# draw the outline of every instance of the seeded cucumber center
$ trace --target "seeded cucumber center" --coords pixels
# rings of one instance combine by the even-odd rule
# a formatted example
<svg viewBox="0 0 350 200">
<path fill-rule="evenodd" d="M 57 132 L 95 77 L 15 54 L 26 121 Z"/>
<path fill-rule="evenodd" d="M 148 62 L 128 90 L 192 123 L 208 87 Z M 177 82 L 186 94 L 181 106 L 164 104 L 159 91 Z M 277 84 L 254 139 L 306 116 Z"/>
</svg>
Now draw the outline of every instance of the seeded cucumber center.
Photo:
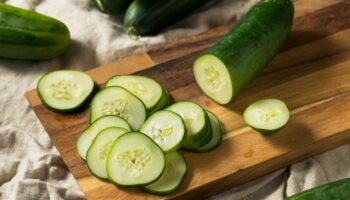
<svg viewBox="0 0 350 200">
<path fill-rule="evenodd" d="M 79 96 L 81 93 L 81 89 L 78 85 L 74 79 L 70 79 L 66 78 L 68 79 L 62 79 L 56 82 L 51 83 L 50 85 L 51 93 L 51 97 L 55 99 L 64 101 L 68 101 Z"/>
<path fill-rule="evenodd" d="M 140 149 L 134 148 L 136 149 L 124 151 L 118 154 L 117 157 L 117 161 L 124 169 L 124 170 L 128 172 L 130 176 L 135 177 L 137 177 L 142 174 L 143 169 L 150 163 L 151 159 L 151 157 L 150 153 L 146 148 Z"/>
<path fill-rule="evenodd" d="M 130 91 L 138 97 L 142 99 L 144 99 L 149 100 L 153 98 L 151 92 L 149 92 L 147 87 L 138 81 L 132 80 L 131 80 L 122 84 L 122 86 Z"/>
<path fill-rule="evenodd" d="M 126 110 L 128 104 L 129 104 L 127 100 L 125 99 L 117 99 L 113 101 L 107 101 L 103 104 L 102 109 L 103 116 L 104 115 L 115 115 L 120 117 L 126 120 L 130 119 L 129 118 L 128 113 Z"/>
<path fill-rule="evenodd" d="M 223 62 L 215 56 L 208 54 L 200 57 L 195 61 L 194 66 L 194 74 L 196 81 L 205 94 L 219 103 L 224 104 L 230 101 L 232 97 L 233 93 L 231 78 L 227 69 Z"/>
</svg>

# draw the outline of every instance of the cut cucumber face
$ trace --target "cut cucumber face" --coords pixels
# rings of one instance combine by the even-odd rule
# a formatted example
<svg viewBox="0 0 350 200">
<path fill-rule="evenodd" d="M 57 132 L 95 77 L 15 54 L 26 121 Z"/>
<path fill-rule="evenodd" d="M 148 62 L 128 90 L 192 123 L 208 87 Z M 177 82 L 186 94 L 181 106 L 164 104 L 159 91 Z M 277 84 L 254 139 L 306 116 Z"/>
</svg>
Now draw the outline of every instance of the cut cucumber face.
<svg viewBox="0 0 350 200">
<path fill-rule="evenodd" d="M 206 144 L 196 149 L 195 150 L 195 151 L 200 152 L 207 152 L 212 150 L 216 148 L 221 143 L 222 139 L 222 132 L 221 125 L 217 117 L 212 113 L 208 111 L 206 111 L 209 117 L 212 130 L 212 136 L 209 142 Z"/>
<path fill-rule="evenodd" d="M 70 112 L 75 111 L 80 108 L 83 104 L 93 92 L 94 88 L 94 82 L 90 76 L 83 72 L 70 70 L 58 70 L 46 74 L 38 81 L 37 90 L 39 96 L 44 106 L 51 110 L 58 112 Z"/>
<path fill-rule="evenodd" d="M 143 76 L 133 75 L 119 75 L 113 77 L 106 82 L 106 87 L 117 86 L 123 87 L 132 93 L 140 99 L 144 104 L 145 105 L 148 112 L 152 110 L 157 106 L 160 101 L 162 97 L 163 92 L 162 88 L 157 82 L 152 79 Z"/>
<path fill-rule="evenodd" d="M 127 187 L 132 186 L 140 186 L 147 185 L 157 180 L 161 175 L 165 167 L 165 157 L 163 152 L 159 146 L 149 137 L 142 133 L 135 132 L 131 132 L 123 135 L 118 138 L 113 145 L 110 151 L 107 161 L 107 169 L 109 180 L 118 185 Z"/>
<path fill-rule="evenodd" d="M 161 147 L 164 152 L 169 152 L 169 151 L 178 149 L 182 144 L 186 137 L 186 129 L 183 121 L 181 117 L 177 114 L 171 111 L 164 110 L 162 111 L 158 111 L 150 116 L 145 122 L 139 131 L 147 135 L 151 138 Z"/>
<path fill-rule="evenodd" d="M 207 134 L 207 121 L 208 117 L 204 110 L 198 105 L 194 103 L 190 102 L 182 101 L 183 102 L 178 102 L 172 105 L 167 108 L 166 109 L 174 112 L 180 115 L 183 120 L 185 124 L 188 139 L 200 140 L 202 138 Z"/>
<path fill-rule="evenodd" d="M 147 115 L 145 107 L 141 100 L 131 93 L 125 89 L 117 86 L 112 86 L 114 87 L 109 87 L 102 90 L 96 94 L 91 103 L 90 120 L 91 123 L 97 119 L 102 116 L 109 115 L 115 115 L 120 117 L 126 120 L 133 130 L 139 130 L 139 129 L 145 120 Z"/>
<path fill-rule="evenodd" d="M 290 114 L 289 113 L 289 109 L 283 101 L 276 99 L 263 99 L 254 102 L 245 109 L 243 116 L 246 123 L 253 128 L 264 133 L 272 133 L 277 131 L 284 127 L 287 123 L 289 119 Z"/>
<path fill-rule="evenodd" d="M 143 189 L 148 192 L 154 194 L 161 195 L 165 195 L 170 194 L 174 192 L 179 188 L 185 177 L 187 171 L 187 167 L 186 162 L 182 155 L 178 152 L 176 151 L 172 151 L 174 152 L 170 152 L 165 155 L 166 161 L 165 167 L 164 171 L 159 179 L 155 182 L 151 184 L 144 186 Z"/>
<path fill-rule="evenodd" d="M 79 154 L 82 159 L 86 160 L 86 154 L 92 143 L 97 134 L 101 131 L 109 127 L 118 127 L 131 131 L 131 129 L 128 123 L 123 119 L 117 116 L 104 116 L 98 119 L 82 132 L 78 139 L 77 144 L 77 150 Z"/>
<path fill-rule="evenodd" d="M 112 145 L 118 137 L 127 132 L 129 132 L 128 130 L 121 128 L 114 127 L 110 127 L 105 129 L 98 133 L 98 134 L 91 145 L 87 153 L 86 159 L 87 163 L 88 166 L 91 172 L 96 176 L 103 179 L 107 179 L 108 178 L 106 165 L 109 152 Z"/>
<path fill-rule="evenodd" d="M 208 54 L 200 57 L 196 60 L 193 66 L 193 71 L 196 82 L 204 93 L 215 101 L 220 104 L 226 104 L 231 101 L 233 94 L 233 89 L 231 78 L 227 69 L 224 63 L 219 59 L 215 56 Z"/>
</svg>

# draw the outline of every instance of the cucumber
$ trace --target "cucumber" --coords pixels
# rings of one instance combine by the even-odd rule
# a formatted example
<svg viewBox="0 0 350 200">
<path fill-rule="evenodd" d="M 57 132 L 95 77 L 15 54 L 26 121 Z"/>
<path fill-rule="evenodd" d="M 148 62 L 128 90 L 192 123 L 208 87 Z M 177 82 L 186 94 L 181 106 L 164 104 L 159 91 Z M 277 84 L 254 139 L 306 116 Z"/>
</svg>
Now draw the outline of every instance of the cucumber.
<svg viewBox="0 0 350 200">
<path fill-rule="evenodd" d="M 147 77 L 135 75 L 118 75 L 109 79 L 106 83 L 106 87 L 117 86 L 123 87 L 132 93 L 140 99 L 141 99 L 144 104 L 145 105 L 148 112 L 152 111 L 158 105 L 161 100 L 163 94 L 163 90 L 161 86 L 155 81 Z"/>
<path fill-rule="evenodd" d="M 147 115 L 145 107 L 141 100 L 127 90 L 121 87 L 115 86 L 109 87 L 104 89 L 97 93 L 93 99 L 91 104 L 90 117 L 90 123 L 94 122 L 97 119 L 103 116 L 108 115 L 115 115 L 120 117 L 126 120 L 129 124 L 133 130 L 139 130 L 139 129 L 145 120 Z"/>
<path fill-rule="evenodd" d="M 207 152 L 212 150 L 219 146 L 222 140 L 222 131 L 220 122 L 216 116 L 212 113 L 210 111 L 206 111 L 209 117 L 212 131 L 212 136 L 209 142 L 197 148 L 191 150 L 198 152 Z"/>
<path fill-rule="evenodd" d="M 123 135 L 118 138 L 113 144 L 108 157 L 107 162 L 107 171 L 109 178 L 109 180 L 117 185 L 126 187 L 135 186 L 140 186 L 147 185 L 155 181 L 160 177 L 164 170 L 165 166 L 165 157 L 163 152 L 159 146 L 150 138 L 144 134 L 136 132 L 131 132 Z"/>
<path fill-rule="evenodd" d="M 107 162 L 107 158 L 111 147 L 115 140 L 120 136 L 129 131 L 127 130 L 122 128 L 114 127 L 109 127 L 99 132 L 88 150 L 86 157 L 86 159 L 88 167 L 93 174 L 98 177 L 104 179 L 108 179 L 106 164 Z"/>
<path fill-rule="evenodd" d="M 0 2 L 0 57 L 31 60 L 44 60 L 54 58 L 60 55 L 66 51 L 70 45 L 70 34 L 68 28 L 62 22 L 47 16 L 34 12 L 14 7 Z"/>
<path fill-rule="evenodd" d="M 263 99 L 254 102 L 246 108 L 243 114 L 244 121 L 250 126 L 255 129 L 262 133 L 267 134 L 276 132 L 285 126 L 289 120 L 290 115 L 289 110 L 285 103 L 283 101 L 276 99 Z"/>
<path fill-rule="evenodd" d="M 192 102 L 182 101 L 183 102 L 178 102 L 170 106 L 166 109 L 174 112 L 180 115 L 183 120 L 185 124 L 187 136 L 185 141 L 183 147 L 187 149 L 192 149 L 194 143 L 201 145 L 206 143 L 210 140 L 211 134 L 210 127 L 209 129 L 210 124 L 206 112 L 198 105 Z"/>
<path fill-rule="evenodd" d="M 172 193 L 176 191 L 181 185 L 186 175 L 187 171 L 187 167 L 186 162 L 184 158 L 179 152 L 175 151 L 171 152 L 170 152 L 165 155 L 166 160 L 165 169 L 160 178 L 155 182 L 145 186 L 141 188 L 150 193 L 158 195 L 167 195 Z"/>
<path fill-rule="evenodd" d="M 117 127 L 125 129 L 129 131 L 131 131 L 131 129 L 128 123 L 123 119 L 117 116 L 104 116 L 98 119 L 82 132 L 77 141 L 77 149 L 78 153 L 82 159 L 86 160 L 86 156 L 87 152 L 96 136 L 99 132 L 107 128 L 112 127 Z"/>
<path fill-rule="evenodd" d="M 92 0 L 95 5 L 103 12 L 110 14 L 118 15 L 120 14 L 124 14 L 130 4 L 131 4 L 132 0 Z"/>
<path fill-rule="evenodd" d="M 287 200 L 346 200 L 350 199 L 350 178 L 345 178 L 347 179 L 344 179 L 333 182 L 320 186 L 316 188 L 310 189 L 298 194 L 288 197 Z"/>
<path fill-rule="evenodd" d="M 184 0 L 180 1 L 176 0 L 158 0 L 152 1 L 138 0 L 134 0 L 127 10 L 126 15 L 125 13 L 124 23 L 127 29 L 128 34 L 132 36 L 147 35 L 154 34 L 166 27 L 177 21 L 182 19 L 188 15 L 194 10 L 210 1 L 211 0 Z"/>
<path fill-rule="evenodd" d="M 231 31 L 213 46 L 195 60 L 193 67 L 193 72 L 196 82 L 203 92 L 217 103 L 222 104 L 227 104 L 252 80 L 258 75 L 276 54 L 282 46 L 288 35 L 292 25 L 294 10 L 291 0 L 262 0 L 253 7 L 238 23 Z"/>
<path fill-rule="evenodd" d="M 164 152 L 167 152 L 178 149 L 182 144 L 186 137 L 186 129 L 183 121 L 181 117 L 177 114 L 171 111 L 164 110 L 162 111 L 158 111 L 151 115 L 145 122 L 139 131 L 147 135 L 151 138 L 161 147 Z"/>
<path fill-rule="evenodd" d="M 187 137 L 185 141 L 182 146 L 182 150 L 183 149 L 196 152 L 198 151 L 196 150 L 207 144 L 211 139 L 213 134 L 210 122 L 208 119 L 207 125 L 207 129 L 206 133 L 202 137 L 198 139 L 194 139 L 193 137 Z"/>
<path fill-rule="evenodd" d="M 59 70 L 50 72 L 41 77 L 37 85 L 37 91 L 38 95 L 42 102 L 44 106 L 53 111 L 58 112 L 73 112 L 81 108 L 93 92 L 95 86 L 94 82 L 90 76 L 83 72 L 70 70 Z"/>
</svg>

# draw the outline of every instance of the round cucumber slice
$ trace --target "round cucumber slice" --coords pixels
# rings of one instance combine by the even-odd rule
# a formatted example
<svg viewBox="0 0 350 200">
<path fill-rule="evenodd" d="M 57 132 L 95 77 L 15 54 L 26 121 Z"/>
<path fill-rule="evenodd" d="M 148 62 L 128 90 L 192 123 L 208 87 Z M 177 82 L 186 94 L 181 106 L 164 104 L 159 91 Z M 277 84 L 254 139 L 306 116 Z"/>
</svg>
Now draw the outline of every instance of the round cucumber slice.
<svg viewBox="0 0 350 200">
<path fill-rule="evenodd" d="M 112 145 L 118 137 L 125 133 L 129 132 L 128 130 L 121 128 L 114 127 L 110 127 L 105 129 L 98 133 L 98 134 L 91 145 L 87 153 L 86 159 L 88 167 L 93 174 L 98 177 L 103 179 L 107 179 L 108 178 L 106 165 L 109 152 Z"/>
<path fill-rule="evenodd" d="M 162 97 L 163 91 L 161 86 L 154 80 L 147 77 L 135 75 L 118 75 L 113 77 L 106 82 L 106 87 L 117 86 L 123 87 L 132 93 L 140 99 L 141 99 L 144 104 L 145 104 L 147 111 L 150 111 L 154 109 L 160 101 Z"/>
<path fill-rule="evenodd" d="M 210 111 L 206 111 L 209 117 L 212 130 L 212 136 L 209 142 L 206 144 L 196 149 L 195 150 L 195 151 L 200 152 L 207 152 L 212 150 L 216 148 L 221 143 L 222 139 L 222 131 L 220 122 L 216 116 L 212 113 Z"/>
<path fill-rule="evenodd" d="M 226 66 L 223 62 L 214 55 L 208 54 L 201 56 L 194 62 L 193 69 L 194 76 L 196 81 L 198 85 L 205 94 L 215 101 L 220 104 L 226 104 L 232 100 L 233 94 L 233 90 L 231 78 Z"/>
<path fill-rule="evenodd" d="M 109 127 L 118 127 L 131 131 L 131 129 L 128 123 L 123 119 L 117 116 L 104 116 L 98 119 L 82 132 L 77 141 L 77 149 L 78 153 L 82 159 L 86 160 L 86 154 L 92 143 L 97 134 L 101 131 Z"/>
<path fill-rule="evenodd" d="M 94 82 L 90 76 L 83 72 L 71 70 L 60 70 L 46 73 L 38 82 L 37 89 L 38 95 L 42 102 L 44 106 L 53 111 L 58 112 L 72 112 L 78 110 L 93 92 L 94 88 Z"/>
<path fill-rule="evenodd" d="M 145 122 L 142 126 L 140 132 L 144 133 L 154 140 L 162 149 L 162 150 L 166 152 L 177 149 L 182 145 L 182 143 L 186 137 L 186 131 L 184 123 L 181 117 L 177 114 L 171 111 L 164 110 L 162 111 L 158 111 L 151 115 Z"/>
<path fill-rule="evenodd" d="M 170 194 L 176 191 L 181 185 L 184 179 L 187 172 L 187 167 L 186 162 L 184 158 L 179 152 L 175 151 L 171 152 L 170 152 L 165 155 L 166 160 L 165 169 L 160 178 L 156 181 L 155 182 L 145 186 L 141 188 L 150 193 L 160 195 L 165 195 Z"/>
<path fill-rule="evenodd" d="M 113 144 L 108 157 L 107 162 L 107 171 L 109 178 L 109 180 L 118 185 L 127 187 L 130 186 L 141 186 L 149 184 L 157 180 L 161 175 L 165 167 L 165 157 L 163 152 L 159 146 L 150 138 L 144 134 L 136 132 L 131 132 L 123 135 L 118 138 Z"/>
<path fill-rule="evenodd" d="M 148 112 L 149 116 L 150 115 L 157 111 L 161 110 L 166 107 L 168 106 L 171 101 L 171 97 L 169 93 L 163 88 L 161 100 L 159 102 L 153 109 Z"/>
<path fill-rule="evenodd" d="M 205 135 L 201 136 L 203 137 L 199 139 L 195 139 L 192 137 L 186 138 L 186 139 L 182 146 L 183 149 L 191 151 L 196 151 L 204 145 L 205 145 L 211 140 L 212 136 L 213 135 L 211 125 L 209 121 L 207 125 L 207 130 Z"/>
<path fill-rule="evenodd" d="M 141 126 L 145 120 L 147 115 L 145 107 L 141 100 L 131 93 L 125 89 L 117 86 L 112 86 L 114 87 L 109 87 L 102 90 L 96 94 L 91 103 L 90 120 L 91 123 L 97 119 L 102 116 L 109 115 L 115 115 L 120 117 L 126 120 L 133 130 L 138 130 Z"/>
<path fill-rule="evenodd" d="M 199 141 L 205 137 L 208 133 L 208 117 L 205 111 L 198 105 L 194 103 L 185 101 L 181 101 L 183 102 L 178 102 L 172 105 L 167 108 L 166 109 L 174 112 L 180 115 L 183 120 L 185 124 L 187 134 L 187 138 L 186 139 L 185 144 L 189 141 Z"/>
<path fill-rule="evenodd" d="M 283 101 L 276 99 L 263 99 L 254 102 L 245 109 L 243 116 L 246 123 L 253 128 L 261 132 L 266 134 L 276 132 L 282 128 L 286 125 L 288 121 L 290 116 L 288 107 L 286 105 Z"/>
</svg>

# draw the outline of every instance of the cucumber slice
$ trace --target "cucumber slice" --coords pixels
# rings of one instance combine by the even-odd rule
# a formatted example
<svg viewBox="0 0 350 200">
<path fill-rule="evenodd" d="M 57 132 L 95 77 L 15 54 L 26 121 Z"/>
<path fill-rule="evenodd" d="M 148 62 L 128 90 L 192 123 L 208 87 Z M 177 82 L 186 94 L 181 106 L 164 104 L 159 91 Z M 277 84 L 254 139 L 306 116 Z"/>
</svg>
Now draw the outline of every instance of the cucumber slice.
<svg viewBox="0 0 350 200">
<path fill-rule="evenodd" d="M 165 155 L 166 160 L 165 169 L 160 178 L 155 182 L 151 184 L 144 186 L 145 187 L 141 188 L 150 193 L 160 195 L 165 195 L 170 194 L 176 191 L 180 186 L 184 179 L 187 172 L 187 167 L 186 162 L 184 158 L 179 152 L 175 151 L 172 152 L 170 152 Z"/>
<path fill-rule="evenodd" d="M 168 92 L 163 88 L 161 100 L 159 102 L 154 108 L 154 109 L 151 110 L 147 113 L 150 115 L 157 111 L 161 110 L 169 105 L 171 101 L 171 97 L 169 93 L 170 92 Z"/>
<path fill-rule="evenodd" d="M 206 134 L 201 137 L 203 138 L 198 139 L 190 138 L 192 137 L 187 138 L 183 144 L 182 148 L 186 150 L 193 151 L 197 151 L 197 149 L 198 149 L 205 145 L 211 140 L 212 136 L 213 135 L 211 126 L 210 122 L 207 122 L 207 129 Z"/>
<path fill-rule="evenodd" d="M 162 111 L 158 111 L 150 116 L 142 126 L 139 131 L 147 135 L 151 138 L 161 147 L 164 152 L 169 152 L 169 151 L 178 149 L 182 144 L 186 136 L 186 131 L 184 123 L 181 117 L 177 114 L 171 111 L 164 110 Z"/>
<path fill-rule="evenodd" d="M 138 130 L 146 119 L 146 110 L 144 105 L 141 100 L 131 93 L 125 89 L 117 86 L 112 86 L 114 87 L 109 87 L 102 90 L 96 94 L 91 103 L 90 120 L 91 123 L 97 119 L 102 116 L 109 115 L 115 115 L 120 117 L 126 120 L 129 124 L 133 130 Z"/>
<path fill-rule="evenodd" d="M 94 88 L 94 82 L 90 76 L 83 72 L 71 70 L 59 70 L 45 74 L 38 82 L 37 89 L 38 95 L 42 102 L 44 106 L 53 111 L 58 112 L 72 112 L 78 110 L 90 96 L 93 92 Z"/>
<path fill-rule="evenodd" d="M 185 149 L 186 147 L 191 148 L 191 147 L 186 145 L 192 143 L 195 141 L 200 141 L 207 136 L 208 136 L 208 124 L 210 124 L 208 120 L 208 117 L 205 111 L 198 105 L 194 103 L 190 102 L 182 101 L 183 102 L 178 102 L 172 105 L 165 109 L 168 110 L 173 111 L 181 116 L 185 124 L 187 135 L 184 145 Z"/>
<path fill-rule="evenodd" d="M 263 99 L 254 102 L 245 109 L 243 116 L 246 123 L 253 128 L 261 132 L 266 134 L 276 132 L 282 128 L 286 125 L 288 121 L 290 116 L 288 107 L 286 105 L 283 101 L 276 99 Z"/>
<path fill-rule="evenodd" d="M 107 161 L 107 171 L 110 181 L 118 185 L 127 187 L 130 186 L 141 186 L 149 184 L 157 180 L 161 175 L 165 167 L 165 157 L 163 152 L 159 146 L 150 138 L 144 134 L 136 132 L 131 132 L 123 135 L 118 138 L 113 145 L 110 151 Z"/>
<path fill-rule="evenodd" d="M 123 119 L 117 116 L 104 116 L 98 119 L 82 132 L 77 141 L 77 149 L 78 153 L 82 159 L 86 160 L 86 156 L 87 152 L 91 145 L 94 139 L 99 132 L 109 127 L 118 127 L 131 131 L 131 129 L 128 123 Z"/>
<path fill-rule="evenodd" d="M 288 35 L 292 26 L 294 10 L 292 0 L 262 0 L 253 7 L 227 34 L 212 47 L 208 49 L 205 53 L 197 58 L 193 66 L 193 74 L 198 85 L 204 93 L 216 102 L 220 104 L 227 104 L 241 91 L 262 71 L 277 53 L 282 46 Z"/>
<path fill-rule="evenodd" d="M 149 78 L 143 76 L 133 75 L 118 75 L 113 77 L 106 82 L 106 87 L 117 86 L 123 87 L 132 93 L 140 99 L 141 99 L 144 104 L 145 105 L 148 112 L 154 109 L 159 103 L 162 97 L 163 91 L 161 86 L 155 81 Z"/>
<path fill-rule="evenodd" d="M 212 130 L 212 134 L 213 134 L 209 142 L 206 144 L 196 149 L 195 150 L 195 151 L 200 152 L 207 152 L 212 150 L 216 148 L 221 143 L 222 139 L 222 131 L 220 122 L 216 116 L 212 113 L 210 111 L 206 111 L 209 117 Z"/>
<path fill-rule="evenodd" d="M 103 179 L 107 179 L 108 178 L 106 165 L 107 161 L 108 154 L 112 145 L 117 138 L 123 134 L 128 132 L 128 130 L 122 128 L 114 127 L 110 127 L 105 129 L 98 133 L 98 134 L 91 145 L 87 153 L 86 158 L 87 163 L 88 167 L 93 174 L 98 177 Z"/>
</svg>

